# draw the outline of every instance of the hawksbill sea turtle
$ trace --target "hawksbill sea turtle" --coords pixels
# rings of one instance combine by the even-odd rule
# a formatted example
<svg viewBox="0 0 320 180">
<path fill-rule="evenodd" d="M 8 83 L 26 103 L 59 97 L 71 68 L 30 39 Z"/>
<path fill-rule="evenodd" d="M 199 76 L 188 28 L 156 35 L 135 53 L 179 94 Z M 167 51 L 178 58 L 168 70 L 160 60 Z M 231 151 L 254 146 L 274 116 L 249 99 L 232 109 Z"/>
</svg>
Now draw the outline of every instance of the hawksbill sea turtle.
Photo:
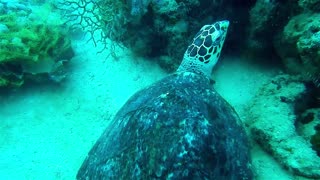
<svg viewBox="0 0 320 180">
<path fill-rule="evenodd" d="M 251 168 L 251 161 L 247 138 L 244 129 L 236 112 L 213 88 L 210 79 L 213 68 L 219 58 L 229 25 L 229 21 L 226 20 L 202 27 L 186 50 L 183 60 L 176 73 L 170 75 L 133 95 L 119 111 L 109 126 L 95 144 L 84 161 L 77 174 L 77 179 L 99 179 L 132 180 L 145 179 L 225 179 L 229 180 L 244 179 L 253 179 Z"/>
</svg>

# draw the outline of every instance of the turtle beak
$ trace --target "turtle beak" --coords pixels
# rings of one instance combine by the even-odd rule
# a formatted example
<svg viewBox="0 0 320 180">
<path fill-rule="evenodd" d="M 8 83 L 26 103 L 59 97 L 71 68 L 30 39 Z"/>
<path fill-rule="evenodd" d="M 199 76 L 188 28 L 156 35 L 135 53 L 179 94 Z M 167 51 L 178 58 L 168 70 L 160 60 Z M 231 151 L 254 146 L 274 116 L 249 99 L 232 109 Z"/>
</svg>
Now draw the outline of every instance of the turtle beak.
<svg viewBox="0 0 320 180">
<path fill-rule="evenodd" d="M 226 33 L 228 29 L 229 25 L 229 21 L 228 20 L 224 20 L 222 21 L 216 22 L 220 24 L 221 30 L 225 32 Z"/>
<path fill-rule="evenodd" d="M 218 24 L 219 24 L 220 29 L 220 33 L 222 34 L 220 34 L 222 38 L 221 46 L 223 45 L 225 38 L 226 37 L 229 25 L 229 21 L 228 20 L 225 20 L 221 21 L 215 23 Z M 217 26 L 218 25 L 214 26 L 217 27 Z"/>
<path fill-rule="evenodd" d="M 218 47 L 219 51 L 221 51 L 222 48 L 226 37 L 229 25 L 229 21 L 227 20 L 222 20 L 224 21 L 219 21 L 215 23 L 214 24 L 213 26 L 219 31 L 219 35 L 217 39 L 216 38 L 217 44 L 221 45 L 219 46 Z"/>
</svg>

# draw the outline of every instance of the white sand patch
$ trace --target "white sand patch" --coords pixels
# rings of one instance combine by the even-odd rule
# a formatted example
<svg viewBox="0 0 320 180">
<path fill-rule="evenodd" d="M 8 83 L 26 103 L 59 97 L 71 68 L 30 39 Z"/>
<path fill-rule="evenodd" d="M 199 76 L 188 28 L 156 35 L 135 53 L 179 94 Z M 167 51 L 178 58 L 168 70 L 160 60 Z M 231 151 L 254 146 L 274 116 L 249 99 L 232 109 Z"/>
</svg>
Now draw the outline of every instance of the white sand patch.
<svg viewBox="0 0 320 180">
<path fill-rule="evenodd" d="M 156 65 L 141 59 L 134 59 L 128 50 L 116 47 L 117 62 L 111 57 L 107 49 L 103 54 L 96 54 L 98 49 L 84 39 L 73 43 L 76 51 L 76 56 L 70 63 L 70 73 L 66 82 L 59 86 L 47 85 L 24 88 L 10 94 L 0 96 L 0 129 L 1 133 L 0 140 L 0 179 L 74 179 L 79 168 L 88 152 L 107 126 L 110 120 L 116 112 L 134 92 L 146 86 L 163 77 L 165 73 Z"/>
<path fill-rule="evenodd" d="M 236 109 L 239 114 L 243 114 L 241 112 L 248 102 L 251 101 L 261 86 L 272 77 L 277 73 L 278 69 L 270 69 L 261 65 L 251 63 L 246 60 L 235 57 L 226 57 L 221 59 L 219 63 L 214 72 L 213 79 L 217 82 L 214 86 L 217 91 Z"/>
</svg>

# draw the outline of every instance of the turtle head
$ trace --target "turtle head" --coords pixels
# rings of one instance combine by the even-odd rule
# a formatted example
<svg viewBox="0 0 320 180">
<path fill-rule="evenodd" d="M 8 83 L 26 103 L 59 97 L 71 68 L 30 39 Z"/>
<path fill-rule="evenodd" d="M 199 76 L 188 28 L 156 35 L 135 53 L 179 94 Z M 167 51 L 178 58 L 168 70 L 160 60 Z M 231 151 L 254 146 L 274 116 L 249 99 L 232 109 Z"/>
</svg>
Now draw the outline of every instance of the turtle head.
<svg viewBox="0 0 320 180">
<path fill-rule="evenodd" d="M 226 37 L 227 31 L 229 25 L 229 21 L 225 20 L 223 21 L 219 21 L 213 24 L 209 25 L 204 25 L 201 29 L 196 35 L 193 39 L 192 43 L 189 45 L 184 55 L 182 62 L 177 71 L 186 71 L 191 72 L 200 73 L 204 75 L 209 78 L 211 76 L 212 70 L 215 65 L 220 57 L 220 53 L 224 43 Z"/>
</svg>

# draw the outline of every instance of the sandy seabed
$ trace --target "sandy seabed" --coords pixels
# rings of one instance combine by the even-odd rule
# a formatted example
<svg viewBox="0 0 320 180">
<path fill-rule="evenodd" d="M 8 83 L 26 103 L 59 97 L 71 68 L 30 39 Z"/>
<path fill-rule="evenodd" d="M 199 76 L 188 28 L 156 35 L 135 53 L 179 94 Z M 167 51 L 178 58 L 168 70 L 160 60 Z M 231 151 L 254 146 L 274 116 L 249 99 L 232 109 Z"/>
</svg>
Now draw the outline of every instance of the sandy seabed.
<svg viewBox="0 0 320 180">
<path fill-rule="evenodd" d="M 134 57 L 130 51 L 116 46 L 97 55 L 98 48 L 84 39 L 74 40 L 72 45 L 77 55 L 70 61 L 68 77 L 61 85 L 40 85 L 24 87 L 14 92 L 0 95 L 0 179 L 42 179 L 74 179 L 79 168 L 86 155 L 116 113 L 129 97 L 142 88 L 164 77 L 166 73 L 155 64 L 150 61 Z M 245 116 L 244 108 L 257 91 L 259 87 L 274 75 L 274 71 L 248 63 L 244 64 L 240 59 L 231 57 L 222 57 L 215 70 L 214 77 L 216 81 L 215 88 L 229 103 L 233 105 L 241 117 Z M 292 179 L 292 176 L 287 173 L 269 156 L 257 146 L 253 146 L 253 163 L 258 173 L 258 179 Z M 116 58 L 109 54 L 116 54 Z"/>
</svg>

